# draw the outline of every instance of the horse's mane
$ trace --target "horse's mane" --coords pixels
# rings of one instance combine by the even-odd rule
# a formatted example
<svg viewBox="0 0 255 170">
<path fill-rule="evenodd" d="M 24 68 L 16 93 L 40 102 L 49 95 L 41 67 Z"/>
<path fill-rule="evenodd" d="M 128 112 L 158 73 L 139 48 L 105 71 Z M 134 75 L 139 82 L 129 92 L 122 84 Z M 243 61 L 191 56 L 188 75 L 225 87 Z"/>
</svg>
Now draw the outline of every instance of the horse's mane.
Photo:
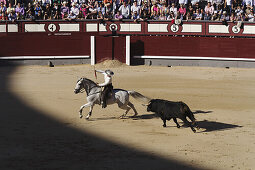
<svg viewBox="0 0 255 170">
<path fill-rule="evenodd" d="M 84 80 L 87 81 L 88 81 L 93 84 L 97 86 L 97 84 L 93 81 L 87 78 L 83 77 Z"/>
</svg>

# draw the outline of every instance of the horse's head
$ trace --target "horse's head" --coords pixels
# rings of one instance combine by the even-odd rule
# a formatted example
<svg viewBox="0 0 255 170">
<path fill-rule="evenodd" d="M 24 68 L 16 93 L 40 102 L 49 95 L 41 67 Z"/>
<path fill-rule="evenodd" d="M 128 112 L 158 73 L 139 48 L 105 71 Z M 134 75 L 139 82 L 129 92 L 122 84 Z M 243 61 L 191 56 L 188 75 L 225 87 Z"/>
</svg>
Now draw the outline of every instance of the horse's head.
<svg viewBox="0 0 255 170">
<path fill-rule="evenodd" d="M 74 91 L 75 94 L 80 93 L 83 88 L 84 90 L 83 81 L 85 79 L 81 78 L 77 81 Z"/>
</svg>

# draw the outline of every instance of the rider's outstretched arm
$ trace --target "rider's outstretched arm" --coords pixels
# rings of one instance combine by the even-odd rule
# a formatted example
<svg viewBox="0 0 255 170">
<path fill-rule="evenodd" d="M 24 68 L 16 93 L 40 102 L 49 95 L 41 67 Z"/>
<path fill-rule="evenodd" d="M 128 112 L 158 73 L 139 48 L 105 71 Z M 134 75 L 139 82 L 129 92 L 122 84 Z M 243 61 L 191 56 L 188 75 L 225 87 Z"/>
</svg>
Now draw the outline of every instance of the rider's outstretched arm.
<svg viewBox="0 0 255 170">
<path fill-rule="evenodd" d="M 104 74 L 105 72 L 106 71 L 98 70 L 94 70 L 97 72 Z"/>
</svg>

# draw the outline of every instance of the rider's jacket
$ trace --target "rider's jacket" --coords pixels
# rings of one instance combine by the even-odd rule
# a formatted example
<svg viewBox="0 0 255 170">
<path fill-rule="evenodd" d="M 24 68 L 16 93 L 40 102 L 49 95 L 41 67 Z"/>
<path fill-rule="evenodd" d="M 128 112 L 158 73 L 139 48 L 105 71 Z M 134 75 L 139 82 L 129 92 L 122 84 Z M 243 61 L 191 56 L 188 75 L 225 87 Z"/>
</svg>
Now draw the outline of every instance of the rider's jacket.
<svg viewBox="0 0 255 170">
<path fill-rule="evenodd" d="M 97 85 L 99 85 L 99 86 L 103 87 L 107 85 L 112 84 L 112 76 L 107 74 L 105 71 L 100 70 L 96 70 L 96 72 L 98 72 L 104 75 L 104 78 L 105 82 Z"/>
</svg>

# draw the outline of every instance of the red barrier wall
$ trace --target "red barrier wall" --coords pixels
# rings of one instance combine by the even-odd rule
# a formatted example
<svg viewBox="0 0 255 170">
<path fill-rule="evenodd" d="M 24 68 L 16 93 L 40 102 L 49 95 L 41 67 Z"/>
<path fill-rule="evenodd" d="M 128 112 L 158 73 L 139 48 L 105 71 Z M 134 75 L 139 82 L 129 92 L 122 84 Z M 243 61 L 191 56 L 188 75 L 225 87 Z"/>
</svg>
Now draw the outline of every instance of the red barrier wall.
<svg viewBox="0 0 255 170">
<path fill-rule="evenodd" d="M 1 46 L 0 55 L 1 57 L 14 56 L 59 56 L 86 55 L 90 55 L 90 36 L 81 36 L 80 33 L 73 33 L 69 35 L 61 36 L 50 35 L 43 33 L 9 33 L 8 36 L 2 36 L 0 39 L 0 48 Z"/>
<path fill-rule="evenodd" d="M 254 39 L 246 38 L 225 38 L 219 37 L 215 38 L 211 37 L 178 37 L 156 36 L 135 36 L 131 38 L 131 51 L 132 56 L 182 56 L 193 57 L 191 56 L 202 57 L 210 57 L 243 58 L 255 58 L 254 52 L 255 46 Z"/>
</svg>

